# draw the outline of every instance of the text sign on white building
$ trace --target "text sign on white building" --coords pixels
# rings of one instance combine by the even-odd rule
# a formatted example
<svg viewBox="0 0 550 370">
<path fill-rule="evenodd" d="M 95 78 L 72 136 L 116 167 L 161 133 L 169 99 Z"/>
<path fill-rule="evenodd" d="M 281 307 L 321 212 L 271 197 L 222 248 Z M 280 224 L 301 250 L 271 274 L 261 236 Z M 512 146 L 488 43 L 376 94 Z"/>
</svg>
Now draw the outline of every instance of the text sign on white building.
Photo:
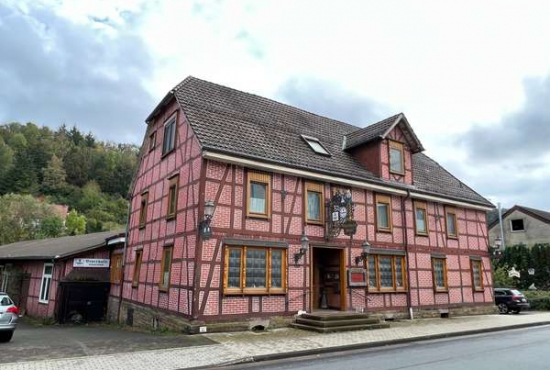
<svg viewBox="0 0 550 370">
<path fill-rule="evenodd" d="M 109 259 L 104 259 L 82 258 L 75 258 L 73 261 L 73 267 L 82 267 L 103 268 L 108 268 L 109 266 Z"/>
</svg>

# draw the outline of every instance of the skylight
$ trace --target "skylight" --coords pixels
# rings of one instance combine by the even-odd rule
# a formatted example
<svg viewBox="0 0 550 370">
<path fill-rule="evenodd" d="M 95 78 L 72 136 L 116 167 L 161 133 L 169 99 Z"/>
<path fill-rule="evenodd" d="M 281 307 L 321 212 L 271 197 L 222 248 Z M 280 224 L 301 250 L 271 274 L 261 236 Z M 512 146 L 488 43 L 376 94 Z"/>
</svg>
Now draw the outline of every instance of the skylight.
<svg viewBox="0 0 550 370">
<path fill-rule="evenodd" d="M 320 142 L 319 139 L 303 135 L 301 136 L 315 153 L 323 155 L 330 156 L 330 154 Z"/>
</svg>

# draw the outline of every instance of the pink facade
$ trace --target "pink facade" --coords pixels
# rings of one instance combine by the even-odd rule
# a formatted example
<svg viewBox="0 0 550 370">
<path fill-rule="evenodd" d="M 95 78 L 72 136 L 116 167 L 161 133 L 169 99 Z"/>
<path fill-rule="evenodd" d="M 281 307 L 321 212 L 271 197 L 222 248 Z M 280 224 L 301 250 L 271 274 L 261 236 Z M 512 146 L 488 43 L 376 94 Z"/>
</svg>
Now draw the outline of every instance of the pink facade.
<svg viewBox="0 0 550 370">
<path fill-rule="evenodd" d="M 240 164 L 203 159 L 201 146 L 183 112 L 174 100 L 162 109 L 149 124 L 146 138 L 156 131 L 156 147 L 150 151 L 146 140 L 134 188 L 128 245 L 126 252 L 122 293 L 124 301 L 170 314 L 203 321 L 238 320 L 260 317 L 293 315 L 300 310 L 310 311 L 316 307 L 312 285 L 314 273 L 312 254 L 315 248 L 330 248 L 342 251 L 343 269 L 358 268 L 355 259 L 362 253 L 361 245 L 366 240 L 380 253 L 398 253 L 406 258 L 405 288 L 401 291 L 373 292 L 364 287 L 343 286 L 343 309 L 373 312 L 403 312 L 436 309 L 442 310 L 493 305 L 491 264 L 489 257 L 485 210 L 463 203 L 449 202 L 445 204 L 425 199 L 428 228 L 428 235 L 417 235 L 415 224 L 414 199 L 400 194 L 376 193 L 372 190 L 327 183 L 323 183 L 324 197 L 328 201 L 336 188 L 350 189 L 355 207 L 354 218 L 358 229 L 352 239 L 342 233 L 328 242 L 325 236 L 325 225 L 308 224 L 305 219 L 305 178 L 276 172 L 270 173 L 271 211 L 267 219 L 247 217 L 247 178 L 249 169 Z M 225 252 L 229 239 L 264 241 L 283 241 L 288 243 L 285 267 L 285 291 L 281 294 L 224 294 Z M 404 145 L 404 175 L 389 173 L 388 139 L 376 143 L 380 161 L 379 166 L 381 179 L 413 185 L 412 155 L 408 146 Z M 391 196 L 391 232 L 377 232 L 375 201 L 377 194 Z M 163 126 L 172 115 L 177 114 L 176 149 L 162 158 Z M 199 237 L 198 224 L 204 217 L 204 202 L 212 199 L 216 207 L 212 222 L 213 236 L 206 241 Z M 441 292 L 434 288 L 432 261 L 433 256 L 446 259 L 446 290 Z M 179 174 L 177 209 L 175 217 L 167 218 L 169 179 Z M 163 249 L 168 247 L 173 248 L 168 290 L 160 290 Z M 457 238 L 448 237 L 445 222 L 446 209 L 451 204 L 456 214 Z M 304 229 L 312 245 L 305 257 L 295 265 L 293 256 L 300 250 L 300 237 Z M 483 286 L 476 289 L 472 286 L 472 261 L 481 261 Z M 141 198 L 146 191 L 149 196 L 144 224 L 140 226 Z M 137 283 L 132 285 L 137 252 L 142 250 L 142 260 Z M 400 128 L 396 127 L 387 138 L 397 141 L 406 141 Z M 113 290 L 111 295 L 120 295 Z"/>
</svg>

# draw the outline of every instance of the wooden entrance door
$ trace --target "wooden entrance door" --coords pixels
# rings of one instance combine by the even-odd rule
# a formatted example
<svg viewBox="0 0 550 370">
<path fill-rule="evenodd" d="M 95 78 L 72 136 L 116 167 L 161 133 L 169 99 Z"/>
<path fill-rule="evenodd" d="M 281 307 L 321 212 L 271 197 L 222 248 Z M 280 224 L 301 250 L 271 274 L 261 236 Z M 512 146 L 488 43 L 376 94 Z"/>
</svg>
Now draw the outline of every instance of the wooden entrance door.
<svg viewBox="0 0 550 370">
<path fill-rule="evenodd" d="M 311 310 L 325 309 L 342 310 L 346 310 L 346 304 L 345 253 L 344 249 L 320 247 L 312 247 L 312 254 L 311 295 L 312 299 L 311 304 Z"/>
</svg>

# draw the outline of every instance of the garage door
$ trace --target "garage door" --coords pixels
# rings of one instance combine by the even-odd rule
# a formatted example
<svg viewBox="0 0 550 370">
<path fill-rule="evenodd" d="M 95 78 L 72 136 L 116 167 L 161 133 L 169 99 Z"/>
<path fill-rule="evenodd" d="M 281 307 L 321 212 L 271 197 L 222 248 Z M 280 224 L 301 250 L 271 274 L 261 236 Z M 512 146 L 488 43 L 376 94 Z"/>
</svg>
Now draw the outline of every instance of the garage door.
<svg viewBox="0 0 550 370">
<path fill-rule="evenodd" d="M 60 282 L 60 305 L 58 315 L 58 320 L 61 323 L 78 322 L 85 322 L 100 321 L 104 319 L 106 315 L 110 284 L 103 282 Z"/>
</svg>

